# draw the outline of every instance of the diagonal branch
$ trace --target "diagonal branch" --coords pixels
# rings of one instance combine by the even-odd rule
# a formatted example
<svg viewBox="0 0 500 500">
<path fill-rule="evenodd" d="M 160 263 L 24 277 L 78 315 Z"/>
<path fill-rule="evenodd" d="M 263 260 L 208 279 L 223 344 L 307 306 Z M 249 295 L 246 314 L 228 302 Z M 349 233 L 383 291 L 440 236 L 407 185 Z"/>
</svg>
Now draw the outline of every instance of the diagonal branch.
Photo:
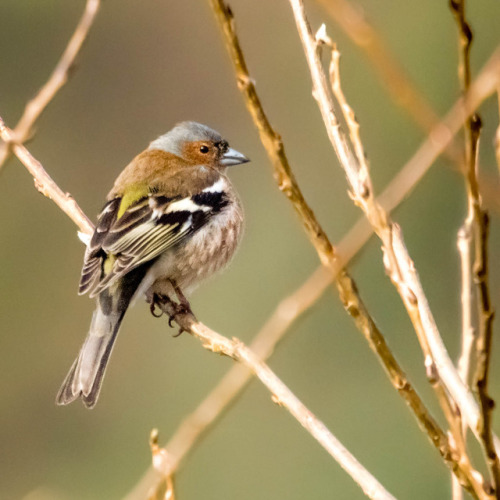
<svg viewBox="0 0 500 500">
<path fill-rule="evenodd" d="M 367 57 L 368 61 L 375 70 L 388 91 L 390 96 L 427 135 L 438 124 L 439 116 L 428 100 L 412 81 L 403 67 L 391 51 L 383 37 L 369 21 L 366 16 L 361 5 L 356 4 L 355 0 L 316 0 L 332 18 L 344 33 Z M 499 211 L 499 188 L 496 176 L 484 171 L 478 173 L 481 193 L 486 205 L 492 210 Z M 444 152 L 444 157 L 450 161 L 449 166 L 456 171 L 462 173 L 464 168 L 462 156 L 458 145 L 451 142 Z M 496 148 L 497 156 L 500 159 L 500 126 L 497 132 Z"/>
<path fill-rule="evenodd" d="M 354 480 L 368 497 L 372 499 L 395 499 L 350 453 L 331 433 L 322 422 L 318 420 L 270 369 L 267 365 L 256 356 L 252 351 L 236 338 L 229 340 L 197 321 L 191 313 L 179 313 L 171 302 L 158 305 L 168 316 L 174 317 L 177 324 L 185 331 L 190 333 L 202 342 L 203 347 L 217 354 L 223 354 L 241 363 L 251 370 L 268 389 L 272 395 L 272 401 L 288 410 L 295 418 L 341 466 Z"/>
<path fill-rule="evenodd" d="M 335 251 L 326 234 L 317 220 L 312 210 L 305 200 L 288 161 L 280 135 L 273 129 L 264 111 L 254 83 L 250 76 L 237 35 L 234 28 L 234 19 L 230 7 L 221 0 L 208 0 L 215 14 L 220 28 L 224 36 L 225 45 L 228 50 L 235 69 L 238 87 L 244 96 L 246 106 L 258 130 L 262 142 L 274 167 L 274 174 L 279 188 L 291 202 L 305 228 L 307 235 L 315 248 L 323 265 L 329 266 L 335 258 Z"/>
<path fill-rule="evenodd" d="M 479 190 L 478 169 L 479 142 L 481 126 L 480 116 L 475 112 L 465 123 L 465 167 L 464 174 L 467 196 L 467 215 L 462 230 L 467 235 L 468 251 L 469 256 L 474 249 L 473 281 L 476 285 L 476 295 L 479 325 L 476 343 L 476 365 L 475 381 L 481 409 L 480 424 L 480 441 L 484 451 L 493 488 L 500 499 L 500 462 L 494 445 L 491 420 L 494 403 L 488 393 L 488 384 L 491 359 L 493 329 L 492 326 L 494 313 L 491 304 L 488 273 L 488 231 L 489 221 L 488 214 L 483 205 Z M 464 94 L 470 89 L 471 80 L 470 53 L 473 35 L 465 16 L 465 0 L 450 0 L 450 6 L 456 20 L 459 33 L 459 77 Z M 463 316 L 471 318 L 472 300 L 462 306 L 468 309 Z M 465 335 L 474 335 L 470 328 L 462 333 Z M 464 339 L 463 342 L 466 347 L 471 342 Z M 467 277 L 471 272 L 462 268 Z"/>
<path fill-rule="evenodd" d="M 477 293 L 479 327 L 476 348 L 477 367 L 475 375 L 477 391 L 481 407 L 481 415 L 480 434 L 494 488 L 498 496 L 500 487 L 500 462 L 494 446 L 491 420 L 494 403 L 488 393 L 488 384 L 491 359 L 493 329 L 492 326 L 494 313 L 491 304 L 488 274 L 488 253 L 487 249 L 488 239 L 489 219 L 488 214 L 483 205 L 479 190 L 478 175 L 479 138 L 481 126 L 481 119 L 476 112 L 465 123 L 466 146 L 465 161 L 466 165 L 465 180 L 467 193 L 469 230 L 473 238 L 474 244 L 474 261 L 473 270 Z M 472 32 L 465 18 L 465 0 L 451 0 L 451 6 L 458 24 L 460 39 L 460 75 L 464 92 L 468 91 L 471 82 L 470 53 L 472 38 Z"/>
<path fill-rule="evenodd" d="M 406 74 L 404 70 L 390 51 L 385 42 L 374 27 L 368 22 L 361 10 L 360 6 L 353 5 L 349 0 L 316 0 L 337 23 L 343 31 L 367 56 L 369 61 L 377 72 L 380 79 L 385 85 L 389 91 L 390 96 L 402 107 L 407 111 L 409 116 L 425 131 L 429 132 L 440 119 L 428 101 L 417 89 Z M 456 156 L 452 151 L 452 157 Z"/>
<path fill-rule="evenodd" d="M 81 18 L 62 56 L 49 79 L 33 99 L 29 101 L 25 108 L 24 112 L 18 123 L 13 131 L 12 141 L 21 144 L 30 138 L 34 124 L 58 91 L 64 86 L 67 81 L 78 54 L 84 42 L 93 23 L 100 6 L 100 0 L 88 0 Z M 9 156 L 11 143 L 6 141 L 4 144 L 0 145 L 0 169 Z"/>
<path fill-rule="evenodd" d="M 330 94 L 318 51 L 318 42 L 312 34 L 301 0 L 290 1 L 313 81 L 313 95 L 317 101 L 331 142 L 346 173 L 355 202 L 361 207 L 384 246 L 384 262 L 410 316 L 424 348 L 427 342 L 433 358 L 425 363 L 429 366 L 434 362 L 440 379 L 442 379 L 451 395 L 458 405 L 467 423 L 478 437 L 479 410 L 472 395 L 460 378 L 441 339 L 414 266 L 405 247 L 399 227 L 391 222 L 387 213 L 375 199 L 368 169 L 360 164 L 348 145 L 347 140 L 340 127 L 334 111 L 334 104 Z M 500 61 L 497 52 L 487 66 L 488 71 L 483 70 L 481 85 L 472 89 L 461 111 L 467 115 L 471 113 L 470 100 L 479 94 L 492 93 L 498 84 Z M 457 130 L 449 130 L 448 133 L 454 134 Z"/>
<path fill-rule="evenodd" d="M 224 376 L 196 408 L 193 412 L 185 418 L 164 447 L 168 452 L 169 461 L 171 470 L 175 472 L 201 439 L 212 429 L 215 424 L 243 392 L 253 377 L 252 371 L 240 364 L 235 364 Z M 270 357 L 280 341 L 293 323 L 318 301 L 332 281 L 331 274 L 321 265 L 298 289 L 281 301 L 255 337 L 249 347 L 258 357 L 264 361 Z M 150 489 L 156 489 L 152 485 L 158 482 L 157 475 L 151 466 L 123 500 L 138 500 L 144 498 Z"/>
<path fill-rule="evenodd" d="M 455 452 L 458 456 L 457 461 L 467 473 L 471 480 L 474 493 L 480 498 L 491 498 L 485 490 L 482 477 L 478 481 L 479 473 L 473 469 L 467 454 L 462 432 L 462 427 L 455 404 L 450 398 L 435 368 L 427 338 L 423 334 L 421 341 L 425 357 L 427 373 L 429 380 L 439 400 L 449 425 L 453 439 Z M 341 109 L 348 128 L 350 140 L 353 147 L 356 159 L 361 169 L 368 170 L 364 151 L 359 132 L 359 125 L 355 119 L 354 114 L 347 102 L 341 87 L 339 66 L 340 54 L 325 32 L 322 36 L 323 43 L 328 43 L 332 51 L 330 67 L 330 76 L 333 92 Z M 388 258 L 386 262 L 386 267 L 391 267 L 396 278 L 392 280 L 399 286 L 408 287 L 411 282 L 412 276 L 407 273 L 405 269 L 392 266 Z M 398 254 L 399 245 L 396 238 L 393 242 L 395 258 Z M 398 232 L 395 225 L 394 234 Z"/>
<path fill-rule="evenodd" d="M 393 385 L 414 413 L 421 427 L 439 451 L 450 468 L 460 471 L 459 466 L 453 461 L 450 447 L 446 436 L 434 420 L 418 395 L 409 382 L 406 375 L 391 352 L 383 336 L 367 310 L 359 294 L 355 283 L 346 270 L 338 265 L 336 251 L 307 203 L 293 174 L 280 137 L 271 126 L 256 90 L 255 84 L 250 76 L 235 29 L 233 15 L 228 5 L 222 0 L 209 0 L 224 37 L 225 44 L 234 66 L 238 85 L 245 99 L 246 106 L 259 132 L 261 140 L 274 167 L 275 176 L 281 189 L 295 208 L 310 240 L 316 249 L 321 261 L 332 272 L 342 303 L 380 361 Z"/>
<path fill-rule="evenodd" d="M 66 213 L 79 228 L 81 232 L 90 235 L 93 231 L 93 225 L 69 193 L 64 193 L 48 174 L 38 160 L 36 160 L 24 146 L 16 143 L 15 135 L 13 131 L 6 126 L 2 118 L 0 116 L 0 136 L 7 144 L 11 144 L 14 153 L 25 166 L 33 177 L 36 189 L 45 196 L 54 201 L 62 211 Z"/>
</svg>

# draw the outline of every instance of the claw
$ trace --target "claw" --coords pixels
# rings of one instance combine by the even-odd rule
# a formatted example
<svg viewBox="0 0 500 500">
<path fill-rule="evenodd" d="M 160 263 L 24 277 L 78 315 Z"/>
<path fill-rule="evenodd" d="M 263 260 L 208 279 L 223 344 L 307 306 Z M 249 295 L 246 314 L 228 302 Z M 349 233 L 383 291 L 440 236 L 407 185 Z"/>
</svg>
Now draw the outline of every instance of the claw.
<svg viewBox="0 0 500 500">
<path fill-rule="evenodd" d="M 177 334 L 174 334 L 173 337 L 175 338 L 179 337 L 182 333 L 186 331 L 184 328 L 180 327 L 180 328 Z"/>
<path fill-rule="evenodd" d="M 150 304 L 150 308 L 151 314 L 156 318 L 160 318 L 163 314 L 163 310 L 162 312 L 161 308 L 159 313 L 156 313 L 156 309 L 157 305 L 156 297 L 154 297 Z"/>
<path fill-rule="evenodd" d="M 178 297 L 180 303 L 177 303 L 165 295 L 154 294 L 150 303 L 150 310 L 152 315 L 157 318 L 161 317 L 165 312 L 160 306 L 160 313 L 156 313 L 156 307 L 162 304 L 166 304 L 168 303 L 173 306 L 174 311 L 172 315 L 168 314 L 169 317 L 168 322 L 169 327 L 174 328 L 173 322 L 175 321 L 177 315 L 193 314 L 190 307 L 189 303 L 181 291 L 175 283 L 176 282 L 171 281 Z M 179 336 L 186 330 L 180 326 L 179 332 L 173 336 L 175 337 Z"/>
</svg>

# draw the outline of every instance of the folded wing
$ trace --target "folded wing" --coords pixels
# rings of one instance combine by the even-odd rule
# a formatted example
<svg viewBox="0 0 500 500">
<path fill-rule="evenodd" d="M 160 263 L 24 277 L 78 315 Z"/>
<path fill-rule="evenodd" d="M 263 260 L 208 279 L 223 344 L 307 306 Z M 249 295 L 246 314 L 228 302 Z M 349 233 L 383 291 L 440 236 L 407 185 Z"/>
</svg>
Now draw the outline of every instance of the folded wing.
<svg viewBox="0 0 500 500">
<path fill-rule="evenodd" d="M 219 196 L 219 203 L 207 203 L 198 197 L 170 198 L 154 195 L 150 195 L 136 201 L 124 211 L 120 209 L 121 198 L 115 198 L 107 203 L 100 214 L 94 234 L 85 255 L 79 290 L 80 295 L 89 292 L 91 297 L 96 296 L 134 268 L 157 257 L 164 252 L 180 243 L 205 224 L 212 215 L 220 210 L 225 201 Z"/>
</svg>

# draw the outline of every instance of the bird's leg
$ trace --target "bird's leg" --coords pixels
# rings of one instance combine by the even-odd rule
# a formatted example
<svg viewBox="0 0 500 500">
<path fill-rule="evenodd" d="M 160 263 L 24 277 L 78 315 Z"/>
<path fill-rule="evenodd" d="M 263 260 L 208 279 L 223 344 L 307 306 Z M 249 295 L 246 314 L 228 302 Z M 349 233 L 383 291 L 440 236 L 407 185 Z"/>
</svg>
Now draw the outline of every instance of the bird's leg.
<svg viewBox="0 0 500 500">
<path fill-rule="evenodd" d="M 175 304 L 177 309 L 174 318 L 178 314 L 190 314 L 196 319 L 191 309 L 190 304 L 180 288 L 177 284 L 175 280 L 171 279 L 170 278 L 170 282 L 176 294 L 180 304 Z M 184 328 L 180 327 L 179 332 L 173 337 L 178 337 L 185 331 Z"/>
<path fill-rule="evenodd" d="M 175 281 L 175 280 L 170 279 L 169 281 L 170 281 L 179 301 L 179 305 L 182 310 L 179 310 L 178 314 L 182 312 L 183 313 L 194 315 L 191 309 L 190 304 L 188 300 L 185 296 L 180 288 Z"/>
</svg>

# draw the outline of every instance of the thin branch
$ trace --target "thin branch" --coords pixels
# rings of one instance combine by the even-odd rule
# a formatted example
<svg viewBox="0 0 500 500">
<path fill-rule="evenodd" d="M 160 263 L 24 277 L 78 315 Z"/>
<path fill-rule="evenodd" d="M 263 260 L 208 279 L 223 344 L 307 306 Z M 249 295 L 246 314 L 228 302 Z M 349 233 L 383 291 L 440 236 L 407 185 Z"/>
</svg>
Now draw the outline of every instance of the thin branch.
<svg viewBox="0 0 500 500">
<path fill-rule="evenodd" d="M 439 116 L 425 96 L 419 90 L 409 77 L 376 28 L 368 21 L 361 5 L 357 5 L 354 0 L 317 0 L 343 31 L 365 54 L 386 87 L 391 98 L 395 100 L 415 123 L 427 134 L 438 124 Z M 483 197 L 487 206 L 496 211 L 500 212 L 499 197 L 499 188 L 496 176 L 483 171 L 479 175 L 479 183 Z M 444 157 L 451 161 L 449 165 L 452 169 L 461 173 L 464 171 L 463 158 L 457 144 L 450 142 L 444 152 Z M 497 133 L 498 141 L 497 151 L 500 165 L 500 126 Z"/>
<path fill-rule="evenodd" d="M 195 446 L 210 430 L 221 416 L 244 390 L 253 377 L 251 370 L 240 364 L 235 364 L 203 400 L 192 413 L 185 418 L 164 447 L 168 452 L 171 470 L 176 471 Z M 271 356 L 280 340 L 295 321 L 318 301 L 333 280 L 328 270 L 321 265 L 298 289 L 279 303 L 272 314 L 255 337 L 249 347 L 263 362 Z M 123 500 L 137 500 L 142 499 L 158 480 L 157 475 L 151 466 Z"/>
<path fill-rule="evenodd" d="M 462 321 L 461 349 L 459 359 L 457 365 L 458 372 L 464 384 L 469 386 L 469 381 L 471 360 L 475 339 L 475 332 L 472 321 L 472 295 L 471 250 L 471 241 L 470 220 L 468 217 L 457 233 L 457 246 L 460 258 L 461 280 L 461 299 Z M 456 476 L 452 476 L 452 500 L 463 500 L 463 491 L 455 477 Z M 463 423 L 460 413 L 457 408 L 457 416 L 461 429 L 461 441 L 465 448 L 468 427 Z"/>
<path fill-rule="evenodd" d="M 90 235 L 93 231 L 93 225 L 72 197 L 71 195 L 62 191 L 45 170 L 39 161 L 35 159 L 23 145 L 17 144 L 13 131 L 6 126 L 2 118 L 0 116 L 0 137 L 7 143 L 11 143 L 13 152 L 24 165 L 33 177 L 36 189 L 45 196 L 54 201 L 62 211 L 66 213 L 79 228 L 81 232 Z"/>
<path fill-rule="evenodd" d="M 464 383 L 468 385 L 470 373 L 472 351 L 475 341 L 475 331 L 472 319 L 472 305 L 473 299 L 472 295 L 471 250 L 470 220 L 467 218 L 464 224 L 459 230 L 457 236 L 457 246 L 460 258 L 461 278 L 461 282 L 462 338 L 461 353 L 458 362 L 458 371 Z"/>
<path fill-rule="evenodd" d="M 421 94 L 407 76 L 404 70 L 390 51 L 385 42 L 374 27 L 368 22 L 363 13 L 360 6 L 356 6 L 347 0 L 316 0 L 338 24 L 343 31 L 367 56 L 369 61 L 377 72 L 381 80 L 387 88 L 391 97 L 396 100 L 398 104 L 406 110 L 408 114 L 424 131 L 428 132 L 439 122 L 439 117 L 425 97 Z"/>
<path fill-rule="evenodd" d="M 313 95 L 317 101 L 330 139 L 345 171 L 355 200 L 363 209 L 375 231 L 384 244 L 386 266 L 421 338 L 426 338 L 432 353 L 439 377 L 445 382 L 447 389 L 457 403 L 469 426 L 478 435 L 479 410 L 471 393 L 461 380 L 446 350 L 438 331 L 416 272 L 403 241 L 399 227 L 391 222 L 386 213 L 374 197 L 368 170 L 360 167 L 348 146 L 334 113 L 334 105 L 328 89 L 327 82 L 319 56 L 317 40 L 313 36 L 301 0 L 290 0 L 312 78 L 314 88 Z M 491 93 L 497 87 L 499 76 L 499 55 L 496 53 L 487 66 L 488 71 L 483 71 L 481 86 L 472 87 L 460 113 L 470 114 L 470 101 L 479 94 Z M 447 130 L 448 134 L 453 135 L 456 130 Z"/>
<path fill-rule="evenodd" d="M 235 29 L 233 13 L 223 0 L 209 0 L 224 36 L 224 40 L 235 69 L 238 85 L 245 99 L 246 106 L 259 132 L 261 140 L 274 167 L 275 176 L 280 187 L 294 207 L 312 243 L 316 249 L 322 263 L 327 266 L 335 277 L 336 284 L 342 303 L 380 361 L 393 385 L 414 413 L 421 427 L 441 454 L 448 466 L 462 476 L 459 465 L 454 462 L 446 436 L 434 420 L 413 388 L 387 345 L 383 336 L 361 300 L 356 285 L 345 268 L 340 269 L 336 260 L 336 251 L 307 203 L 293 174 L 280 137 L 270 124 L 259 97 L 253 80 L 250 76 Z M 470 481 L 462 477 L 462 482 L 472 489 Z"/>
<path fill-rule="evenodd" d="M 488 273 L 488 228 L 489 220 L 487 212 L 483 206 L 479 190 L 478 171 L 479 140 L 481 127 L 481 120 L 478 114 L 474 113 L 465 123 L 465 170 L 464 174 L 467 194 L 468 212 L 466 219 L 466 229 L 470 234 L 469 243 L 474 245 L 474 263 L 473 270 L 477 291 L 477 299 L 479 328 L 476 343 L 476 371 L 475 375 L 476 389 L 479 397 L 481 412 L 480 430 L 481 442 L 486 456 L 491 480 L 498 499 L 500 497 L 500 462 L 494 446 L 491 421 L 494 402 L 488 394 L 488 383 L 491 355 L 493 330 L 492 326 L 494 313 L 491 304 Z M 450 0 L 450 6 L 456 20 L 459 33 L 459 77 L 464 94 L 469 90 L 471 82 L 470 53 L 473 35 L 465 16 L 465 0 Z"/>
<path fill-rule="evenodd" d="M 147 500 L 175 500 L 175 484 L 174 476 L 170 464 L 170 457 L 166 450 L 158 445 L 158 429 L 153 429 L 151 433 L 149 442 L 152 455 L 152 465 L 154 469 L 162 478 L 158 485 L 147 494 Z"/>
<path fill-rule="evenodd" d="M 497 127 L 494 141 L 497 166 L 500 171 L 500 123 L 498 127 Z M 499 122 L 500 120 L 500 87 L 498 87 L 497 90 L 496 94 L 497 98 L 497 104 L 499 113 Z"/>
<path fill-rule="evenodd" d="M 208 0 L 215 14 L 220 28 L 224 36 L 225 45 L 228 50 L 235 69 L 238 87 L 244 96 L 246 106 L 259 132 L 260 138 L 273 165 L 275 177 L 279 188 L 291 202 L 304 226 L 310 240 L 316 249 L 322 263 L 326 266 L 330 266 L 335 257 L 334 249 L 326 234 L 317 220 L 312 210 L 305 200 L 289 164 L 280 135 L 274 130 L 269 121 L 262 106 L 253 81 L 249 73 L 234 27 L 234 21 L 232 12 L 229 6 L 220 0 Z"/>
<path fill-rule="evenodd" d="M 467 455 L 465 443 L 463 438 L 461 421 L 456 406 L 449 396 L 439 377 L 432 359 L 432 354 L 425 335 L 420 339 L 425 356 L 428 377 L 435 391 L 451 430 L 455 450 L 458 456 L 457 461 L 467 473 L 472 482 L 474 491 L 478 497 L 488 497 L 483 486 L 483 480 L 477 471 L 473 469 Z M 322 42 L 328 44 L 331 50 L 330 76 L 333 92 L 341 109 L 349 131 L 349 136 L 357 162 L 361 169 L 368 172 L 368 167 L 359 131 L 359 126 L 350 107 L 347 102 L 341 87 L 339 65 L 340 53 L 325 32 L 322 36 Z M 390 271 L 395 274 L 399 272 L 397 278 L 392 280 L 398 284 L 402 282 L 405 287 L 404 269 L 398 268 L 398 264 L 393 265 L 389 263 Z M 397 255 L 395 251 L 393 256 L 395 260 Z M 389 262 L 390 257 L 385 261 Z"/>
<path fill-rule="evenodd" d="M 491 303 L 488 279 L 488 257 L 487 248 L 489 221 L 487 213 L 481 206 L 480 202 L 474 206 L 475 232 L 475 243 L 474 280 L 478 287 L 479 325 L 479 330 L 476 345 L 476 362 L 475 383 L 480 402 L 482 417 L 479 424 L 479 433 L 484 446 L 487 457 L 487 461 L 498 498 L 500 498 L 500 463 L 495 444 L 491 420 L 494 407 L 494 400 L 489 396 L 488 388 L 491 360 L 493 333 L 492 327 L 494 312 Z"/>
<path fill-rule="evenodd" d="M 71 70 L 75 63 L 76 58 L 83 44 L 86 39 L 100 6 L 100 0 L 88 0 L 81 18 L 68 44 L 57 65 L 48 80 L 33 99 L 29 101 L 25 108 L 24 112 L 18 123 L 12 132 L 12 142 L 21 144 L 28 140 L 32 134 L 33 126 L 39 117 L 56 94 L 65 84 L 68 80 Z M 0 146 L 0 169 L 9 156 L 11 143 L 7 141 Z"/>
<path fill-rule="evenodd" d="M 211 330 L 206 326 L 196 320 L 192 314 L 183 312 L 179 313 L 171 302 L 167 302 L 158 306 L 169 316 L 175 318 L 175 322 L 185 331 L 190 333 L 202 342 L 203 347 L 217 354 L 223 354 L 243 364 L 253 372 L 271 393 L 273 402 L 289 411 L 295 418 L 339 464 L 353 479 L 370 499 L 393 499 L 394 497 L 360 464 L 315 415 L 313 415 L 270 369 L 267 365 L 256 356 L 252 351 L 236 338 L 231 340 Z"/>
</svg>

